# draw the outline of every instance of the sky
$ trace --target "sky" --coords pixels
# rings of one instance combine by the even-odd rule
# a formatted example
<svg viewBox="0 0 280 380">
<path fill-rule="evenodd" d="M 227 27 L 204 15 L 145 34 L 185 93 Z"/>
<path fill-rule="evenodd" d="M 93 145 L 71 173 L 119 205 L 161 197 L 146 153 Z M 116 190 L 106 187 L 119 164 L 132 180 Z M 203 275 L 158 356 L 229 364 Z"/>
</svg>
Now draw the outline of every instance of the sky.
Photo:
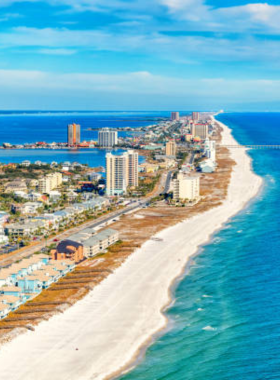
<svg viewBox="0 0 280 380">
<path fill-rule="evenodd" d="M 81 110 L 216 110 L 223 109 L 231 111 L 280 111 L 280 0 L 271 0 L 267 3 L 249 2 L 244 0 L 8 0 L 0 0 L 0 109 Z"/>
</svg>

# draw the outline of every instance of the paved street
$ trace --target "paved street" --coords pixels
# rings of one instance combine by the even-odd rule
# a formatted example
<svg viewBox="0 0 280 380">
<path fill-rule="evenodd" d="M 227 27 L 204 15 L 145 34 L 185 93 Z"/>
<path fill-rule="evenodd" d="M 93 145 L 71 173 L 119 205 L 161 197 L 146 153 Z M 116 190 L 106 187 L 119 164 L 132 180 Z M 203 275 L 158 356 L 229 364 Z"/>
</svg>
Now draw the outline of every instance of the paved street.
<svg viewBox="0 0 280 380">
<path fill-rule="evenodd" d="M 99 218 L 95 221 L 89 221 L 79 226 L 72 228 L 53 237 L 47 241 L 47 244 L 53 241 L 54 239 L 61 240 L 65 239 L 71 235 L 78 232 L 83 229 L 88 227 L 97 228 L 105 225 L 124 214 L 132 212 L 144 207 L 149 203 L 152 197 L 151 197 L 135 201 L 124 208 L 111 213 L 108 215 L 103 216 Z M 11 263 L 23 258 L 31 255 L 38 251 L 42 250 L 46 245 L 46 241 L 44 240 L 31 247 L 27 247 L 21 251 L 11 256 L 6 258 L 0 259 L 0 267 L 3 267 Z M 166 188 L 168 181 L 170 181 L 170 171 L 168 174 L 164 173 L 161 178 L 157 191 L 153 196 L 163 193 L 161 192 Z"/>
</svg>

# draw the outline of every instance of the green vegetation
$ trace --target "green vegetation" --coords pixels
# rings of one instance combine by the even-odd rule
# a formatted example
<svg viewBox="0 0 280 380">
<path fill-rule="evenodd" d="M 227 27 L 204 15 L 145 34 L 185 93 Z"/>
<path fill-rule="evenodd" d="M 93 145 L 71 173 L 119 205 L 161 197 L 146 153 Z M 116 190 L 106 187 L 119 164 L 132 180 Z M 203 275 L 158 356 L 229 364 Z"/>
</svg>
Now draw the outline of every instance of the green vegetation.
<svg viewBox="0 0 280 380">
<path fill-rule="evenodd" d="M 17 196 L 11 193 L 6 194 L 4 193 L 0 193 L 0 210 L 3 211 L 10 211 L 12 202 L 13 203 L 23 203 L 27 202 L 27 200 L 23 198 Z M 19 215 L 18 212 L 17 214 Z"/>
<path fill-rule="evenodd" d="M 145 196 L 149 193 L 153 191 L 161 176 L 160 174 L 159 174 L 154 177 L 148 177 L 139 180 L 139 185 L 135 190 L 139 195 L 140 196 Z"/>
<path fill-rule="evenodd" d="M 188 156 L 188 152 L 179 151 L 177 154 L 177 157 L 176 157 L 179 162 L 178 163 L 179 168 L 183 165 L 185 161 Z"/>
<path fill-rule="evenodd" d="M 27 179 L 25 178 L 32 179 L 38 179 L 43 174 L 45 174 L 43 175 L 56 171 L 49 166 L 51 165 L 45 165 L 41 166 L 33 164 L 32 163 L 29 167 L 25 167 L 19 166 L 15 168 L 6 167 L 4 170 L 5 171 L 4 173 L 0 175 L 0 179 L 7 179 L 11 180 L 20 178 Z"/>
</svg>

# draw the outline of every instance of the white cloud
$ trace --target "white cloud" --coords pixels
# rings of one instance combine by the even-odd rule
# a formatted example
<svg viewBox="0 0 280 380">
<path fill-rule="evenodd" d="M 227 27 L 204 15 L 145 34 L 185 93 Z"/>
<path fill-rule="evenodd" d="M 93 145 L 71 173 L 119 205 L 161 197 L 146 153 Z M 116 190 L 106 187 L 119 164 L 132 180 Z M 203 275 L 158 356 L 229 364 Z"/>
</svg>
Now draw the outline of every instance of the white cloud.
<svg viewBox="0 0 280 380">
<path fill-rule="evenodd" d="M 0 34 L 0 48 L 17 48 L 19 53 L 21 47 L 33 49 L 37 52 L 44 54 L 67 55 L 82 51 L 92 52 L 97 51 L 125 52 L 141 54 L 149 56 L 153 55 L 154 58 L 161 59 L 193 65 L 202 60 L 226 62 L 227 61 L 254 61 L 254 63 L 266 61 L 270 63 L 280 58 L 280 41 L 274 40 L 269 41 L 265 40 L 263 41 L 257 40 L 249 36 L 241 39 L 227 39 L 222 37 L 184 36 L 177 36 L 163 35 L 156 32 L 131 34 L 121 31 L 118 33 L 109 31 L 97 30 L 70 30 L 66 28 L 46 28 L 42 29 L 22 27 L 12 29 L 10 32 Z"/>
<path fill-rule="evenodd" d="M 255 31 L 257 27 L 260 30 L 273 30 L 279 32 L 280 30 L 279 20 L 280 16 L 280 6 L 269 5 L 268 3 L 250 3 L 240 6 L 234 6 L 218 8 L 207 6 L 205 0 L 157 0 L 159 1 L 168 8 L 169 12 L 179 19 L 184 20 L 192 21 L 196 23 L 205 30 L 218 30 L 225 31 L 230 30 L 234 27 L 235 31 L 250 30 Z"/>
<path fill-rule="evenodd" d="M 73 55 L 77 53 L 77 51 L 73 49 L 40 49 L 36 51 L 40 54 L 51 55 L 60 55 L 64 56 Z"/>
<path fill-rule="evenodd" d="M 28 93 L 37 89 L 43 92 L 56 89 L 61 90 L 66 92 L 70 90 L 81 92 L 87 92 L 98 93 L 98 91 L 115 93 L 117 94 L 121 93 L 165 95 L 169 97 L 174 96 L 217 96 L 228 99 L 237 95 L 245 98 L 249 93 L 252 100 L 252 92 L 253 90 L 255 100 L 264 98 L 280 99 L 280 80 L 267 80 L 263 79 L 251 80 L 229 80 L 222 78 L 213 78 L 191 79 L 176 77 L 170 77 L 155 75 L 149 72 L 132 72 L 116 74 L 80 73 L 60 73 L 36 71 L 16 70 L 0 70 L 0 87 L 2 91 L 6 89 L 24 90 Z"/>
<path fill-rule="evenodd" d="M 269 30 L 280 31 L 280 26 L 279 22 L 280 14 L 280 6 L 273 6 L 266 3 L 253 3 L 242 6 L 223 8 L 221 8 L 213 12 L 214 17 L 221 19 L 225 18 L 225 21 L 230 20 L 234 20 L 234 23 L 237 23 L 245 29 L 253 29 L 259 27 L 261 31 L 264 26 Z"/>
<path fill-rule="evenodd" d="M 280 32 L 279 20 L 280 14 L 280 6 L 274 6 L 267 3 L 247 3 L 247 5 L 223 7 L 217 8 L 206 4 L 206 0 L 120 0 L 15 0 L 0 0 L 0 7 L 5 7 L 13 4 L 26 2 L 33 3 L 37 3 L 43 1 L 54 7 L 63 6 L 74 12 L 90 11 L 95 12 L 114 12 L 115 15 L 119 15 L 124 19 L 129 19 L 130 21 L 141 20 L 144 22 L 148 20 L 153 20 L 154 26 L 161 27 L 157 22 L 159 16 L 168 16 L 173 18 L 171 28 L 181 28 L 185 26 L 191 30 L 231 31 L 234 26 L 235 32 L 250 31 L 269 31 Z M 151 27 L 148 21 L 146 27 Z M 187 25 L 183 24 L 188 21 Z"/>
<path fill-rule="evenodd" d="M 174 108 L 181 109 L 202 108 L 215 110 L 238 104 L 246 107 L 249 98 L 251 104 L 260 104 L 272 102 L 279 104 L 280 98 L 280 81 L 259 79 L 255 80 L 229 80 L 222 78 L 211 78 L 197 79 L 155 75 L 148 72 L 134 72 L 109 75 L 94 73 L 89 74 L 79 73 L 63 73 L 32 71 L 0 70 L 0 93 L 3 108 L 12 109 L 72 109 L 142 109 L 160 110 Z"/>
<path fill-rule="evenodd" d="M 159 0 L 161 4 L 165 6 L 169 9 L 170 13 L 175 14 L 180 18 L 184 18 L 184 19 L 197 22 L 198 21 L 205 20 L 209 15 L 209 7 L 205 5 L 203 0 Z"/>
</svg>

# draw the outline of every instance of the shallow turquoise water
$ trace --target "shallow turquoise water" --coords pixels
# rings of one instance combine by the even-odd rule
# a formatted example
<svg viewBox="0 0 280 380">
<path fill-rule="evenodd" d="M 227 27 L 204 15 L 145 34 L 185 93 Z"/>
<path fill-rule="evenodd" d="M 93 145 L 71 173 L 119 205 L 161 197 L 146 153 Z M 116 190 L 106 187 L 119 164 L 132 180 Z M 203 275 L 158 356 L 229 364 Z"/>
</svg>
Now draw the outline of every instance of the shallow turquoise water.
<svg viewBox="0 0 280 380">
<path fill-rule="evenodd" d="M 185 276 L 174 291 L 175 302 L 167 312 L 171 327 L 148 349 L 144 358 L 137 367 L 127 374 L 121 377 L 121 380 L 247 380 L 280 379 L 280 220 L 278 215 L 280 199 L 280 151 L 272 150 L 258 151 L 249 151 L 253 159 L 253 170 L 264 178 L 264 186 L 262 191 L 247 208 L 227 223 L 223 229 L 213 237 L 212 242 L 203 247 L 190 269 L 189 274 Z M 280 144 L 280 114 L 226 114 L 218 117 L 221 121 L 232 127 L 235 138 L 242 144 Z"/>
</svg>

